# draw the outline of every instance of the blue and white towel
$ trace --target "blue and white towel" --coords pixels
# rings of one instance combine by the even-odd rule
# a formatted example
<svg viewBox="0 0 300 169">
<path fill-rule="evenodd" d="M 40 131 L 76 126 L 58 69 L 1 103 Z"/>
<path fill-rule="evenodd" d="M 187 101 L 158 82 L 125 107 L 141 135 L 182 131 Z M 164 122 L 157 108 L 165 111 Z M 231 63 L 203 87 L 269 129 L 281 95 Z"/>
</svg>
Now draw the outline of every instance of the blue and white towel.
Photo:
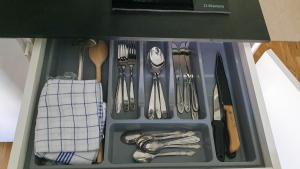
<svg viewBox="0 0 300 169">
<path fill-rule="evenodd" d="M 102 86 L 94 80 L 81 81 L 71 80 L 63 80 L 53 79 L 47 81 L 41 93 L 38 106 L 38 112 L 35 130 L 35 154 L 39 157 L 55 161 L 56 163 L 69 164 L 90 164 L 96 160 L 99 149 L 99 145 L 104 137 L 103 131 L 105 123 L 106 114 L 105 105 L 103 102 Z"/>
</svg>

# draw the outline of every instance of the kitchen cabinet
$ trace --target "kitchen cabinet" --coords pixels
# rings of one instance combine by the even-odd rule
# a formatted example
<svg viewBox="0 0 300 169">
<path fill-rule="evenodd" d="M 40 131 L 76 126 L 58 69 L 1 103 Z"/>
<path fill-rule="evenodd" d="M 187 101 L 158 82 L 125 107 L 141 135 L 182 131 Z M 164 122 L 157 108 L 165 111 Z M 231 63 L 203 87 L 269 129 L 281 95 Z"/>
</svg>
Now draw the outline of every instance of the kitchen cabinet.
<svg viewBox="0 0 300 169">
<path fill-rule="evenodd" d="M 237 40 L 244 41 L 255 40 L 266 41 L 270 39 L 259 4 L 258 0 L 246 1 L 235 1 L 229 0 L 229 5 L 230 15 L 225 15 L 219 14 L 215 15 L 207 14 L 181 14 L 173 13 L 153 14 L 149 13 L 143 14 L 139 13 L 121 14 L 111 13 L 111 0 L 89 0 L 88 3 L 82 0 L 49 1 L 45 2 L 34 0 L 27 1 L 19 0 L 14 1 L 4 0 L 0 6 L 0 19 L 3 23 L 0 28 L 0 36 L 5 37 L 17 37 L 54 38 L 59 37 L 64 38 L 85 37 L 90 38 L 133 37 L 160 38 L 175 38 L 213 40 Z"/>
<path fill-rule="evenodd" d="M 111 12 L 111 5 L 109 0 L 92 0 L 88 2 L 77 0 L 56 2 L 52 1 L 43 2 L 35 0 L 25 1 L 18 0 L 14 2 L 3 2 L 6 8 L 0 7 L 0 11 L 12 11 L 11 16 L 6 13 L 0 16 L 8 25 L 0 26 L 0 36 L 23 36 L 39 38 L 35 40 L 33 48 L 21 111 L 16 134 L 16 141 L 13 146 L 9 165 L 9 169 L 24 169 L 89 168 L 219 168 L 280 168 L 280 166 L 262 96 L 258 82 L 250 47 L 249 41 L 269 41 L 269 35 L 257 0 L 249 1 L 230 1 L 231 15 L 196 14 L 160 13 L 136 13 L 124 14 Z M 42 160 L 36 158 L 33 153 L 33 135 L 36 113 L 36 107 L 41 88 L 48 78 L 60 75 L 67 71 L 76 71 L 78 58 L 79 48 L 72 45 L 72 41 L 79 38 L 87 38 L 104 39 L 109 46 L 109 58 L 103 68 L 103 83 L 104 99 L 107 103 L 107 119 L 104 148 L 104 160 L 101 164 L 65 166 L 57 165 L 48 165 Z M 188 129 L 200 133 L 203 146 L 193 158 L 182 158 L 155 160 L 151 163 L 144 164 L 134 163 L 131 157 L 132 148 L 120 143 L 119 137 L 122 132 L 129 129 L 166 130 L 171 128 L 178 129 Z M 217 52 L 221 52 L 225 64 L 225 68 L 232 94 L 237 120 L 237 126 L 241 141 L 241 149 L 235 159 L 226 159 L 224 163 L 217 160 L 211 124 L 212 118 L 212 93 L 215 82 L 214 77 L 214 61 Z M 115 117 L 113 108 L 116 79 L 114 75 L 116 68 L 116 46 L 120 40 L 132 40 L 138 44 L 138 68 L 137 79 L 138 111 L 133 115 L 125 115 L 121 118 Z M 192 52 L 193 70 L 196 75 L 196 87 L 198 92 L 200 109 L 198 120 L 192 120 L 178 114 L 175 107 L 174 81 L 174 68 L 171 47 L 171 41 L 190 41 Z M 156 46 L 160 47 L 165 55 L 167 64 L 162 74 L 162 82 L 165 87 L 165 91 L 170 118 L 162 120 L 148 120 L 145 115 L 147 110 L 151 78 L 146 62 L 146 55 L 150 48 Z M 85 70 L 83 74 L 84 79 L 92 79 L 95 75 L 94 69 L 91 63 L 87 61 L 84 66 Z"/>
</svg>

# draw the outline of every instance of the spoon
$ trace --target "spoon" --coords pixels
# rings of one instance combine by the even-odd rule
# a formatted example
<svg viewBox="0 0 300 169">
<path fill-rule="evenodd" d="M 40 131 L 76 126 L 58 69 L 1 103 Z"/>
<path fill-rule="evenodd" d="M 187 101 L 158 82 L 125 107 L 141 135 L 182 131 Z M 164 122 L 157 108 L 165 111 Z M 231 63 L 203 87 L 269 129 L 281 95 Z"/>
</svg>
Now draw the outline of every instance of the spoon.
<svg viewBox="0 0 300 169">
<path fill-rule="evenodd" d="M 103 64 L 108 56 L 108 50 L 106 45 L 104 41 L 98 41 L 100 42 L 96 45 L 90 48 L 89 49 L 89 56 L 91 60 L 94 64 L 96 68 L 96 81 L 100 83 L 101 81 L 101 68 Z"/>
<path fill-rule="evenodd" d="M 197 149 L 201 148 L 201 145 L 197 144 L 185 144 L 179 145 L 181 144 L 175 145 L 163 145 L 157 142 L 146 142 L 142 148 L 142 150 L 149 153 L 153 153 L 155 154 L 159 152 L 163 149 L 170 148 L 176 148 L 193 149 Z"/>
<path fill-rule="evenodd" d="M 138 150 L 134 152 L 133 157 L 135 161 L 142 163 L 147 163 L 151 162 L 154 158 L 158 157 L 169 156 L 192 156 L 196 153 L 193 151 L 180 151 L 170 152 L 155 154 L 156 155 L 148 153 L 140 151 L 141 150 Z"/>
<path fill-rule="evenodd" d="M 94 64 L 96 68 L 96 81 L 99 83 L 101 83 L 101 68 L 103 64 L 108 56 L 108 50 L 106 45 L 104 41 L 100 41 L 94 46 L 89 48 L 89 57 Z M 101 163 L 103 160 L 103 146 L 101 142 L 100 144 L 98 154 L 96 162 L 99 163 Z"/>
<path fill-rule="evenodd" d="M 180 135 L 185 133 L 180 131 L 168 132 L 150 133 L 144 133 L 140 131 L 127 131 L 122 134 L 120 138 L 123 143 L 128 144 L 136 144 L 139 139 L 143 136 L 148 135 L 148 136 L 152 136 L 154 140 L 165 139 L 171 139 L 166 137 L 169 136 L 172 138 L 171 136 L 175 136 Z M 193 134 L 194 135 L 195 135 L 194 131 Z M 192 134 L 191 132 L 190 137 Z M 185 132 L 188 133 L 190 132 Z"/>
<path fill-rule="evenodd" d="M 151 103 L 149 103 L 148 115 L 150 118 L 152 114 L 152 110 L 155 110 L 156 117 L 159 119 L 163 118 L 167 118 L 166 105 L 162 88 L 159 78 L 160 73 L 165 64 L 165 59 L 163 54 L 160 48 L 156 47 L 152 47 L 154 48 L 151 48 L 148 55 L 148 59 L 150 64 L 152 73 L 154 74 L 153 78 L 153 82 L 152 86 L 155 86 L 154 88 L 152 87 L 151 96 L 155 96 L 155 104 Z M 150 99 L 150 102 L 154 101 L 152 100 L 154 99 Z M 154 104 L 154 108 L 152 107 Z"/>
<path fill-rule="evenodd" d="M 189 136 L 191 137 L 187 137 L 179 139 L 166 142 L 162 142 L 150 140 L 146 141 L 142 146 L 139 144 L 139 148 L 147 152 L 156 152 L 162 149 L 172 147 L 181 145 L 194 144 L 198 143 L 200 140 L 200 138 L 196 136 Z"/>
<path fill-rule="evenodd" d="M 150 141 L 160 141 L 170 139 L 174 139 L 187 138 L 191 136 L 194 136 L 195 134 L 195 132 L 191 131 L 188 132 L 174 135 L 172 135 L 161 137 L 157 137 L 149 135 L 146 135 L 141 137 L 137 139 L 136 144 L 141 150 L 144 145 L 146 143 Z M 177 140 L 172 140 L 175 141 Z"/>
</svg>

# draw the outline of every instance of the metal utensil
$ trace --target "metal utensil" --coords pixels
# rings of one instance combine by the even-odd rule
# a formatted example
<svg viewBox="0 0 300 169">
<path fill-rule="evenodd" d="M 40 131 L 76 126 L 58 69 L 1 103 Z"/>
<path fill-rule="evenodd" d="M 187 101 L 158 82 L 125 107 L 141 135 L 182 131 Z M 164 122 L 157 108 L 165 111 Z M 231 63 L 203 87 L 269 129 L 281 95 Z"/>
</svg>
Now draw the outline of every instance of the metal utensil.
<svg viewBox="0 0 300 169">
<path fill-rule="evenodd" d="M 125 75 L 126 67 L 128 63 L 128 54 L 129 52 L 127 47 L 124 43 L 122 46 L 121 44 L 121 65 L 123 66 L 121 66 L 123 74 L 123 110 L 126 112 L 130 111 L 129 110 L 129 98 L 127 88 L 126 77 Z"/>
<path fill-rule="evenodd" d="M 187 65 L 186 64 L 185 55 L 187 54 L 187 50 L 188 50 L 185 45 L 185 43 L 181 43 L 180 46 L 179 52 L 180 56 L 181 68 L 183 73 L 183 77 L 184 81 L 183 86 L 184 104 L 184 109 L 186 113 L 189 113 L 191 109 L 190 90 L 190 80 L 191 80 Z"/>
<path fill-rule="evenodd" d="M 181 68 L 180 59 L 180 52 L 176 44 L 177 43 L 172 43 L 172 51 L 174 67 L 175 72 L 174 70 L 176 81 L 176 106 L 179 113 L 184 113 L 184 106 L 183 89 L 183 76 Z"/>
<path fill-rule="evenodd" d="M 163 118 L 167 118 L 167 113 L 165 100 L 161 84 L 159 78 L 160 73 L 165 64 L 165 59 L 163 54 L 161 50 L 157 47 L 152 47 L 154 48 L 151 48 L 148 54 L 148 58 L 153 76 L 153 81 L 151 94 L 150 98 L 150 102 L 154 100 L 154 105 L 153 103 L 149 103 L 148 116 L 150 119 L 153 117 L 153 109 L 157 118 L 159 119 Z"/>
<path fill-rule="evenodd" d="M 165 145 L 161 144 L 158 142 L 146 142 L 143 146 L 142 150 L 149 153 L 153 153 L 155 154 L 159 152 L 164 149 L 169 148 L 175 148 L 192 149 L 197 149 L 201 148 L 201 145 L 197 144 L 185 144 L 179 145 L 181 144 L 175 145 L 177 144 L 171 145 Z"/>
<path fill-rule="evenodd" d="M 117 87 L 116 96 L 115 106 L 116 112 L 117 114 L 121 113 L 122 109 L 126 112 L 129 111 L 129 101 L 128 97 L 127 86 L 125 76 L 125 70 L 127 65 L 128 59 L 128 49 L 125 44 L 119 44 L 118 47 L 118 60 L 119 74 Z"/>
<path fill-rule="evenodd" d="M 196 136 L 188 136 L 190 137 L 185 137 L 183 138 L 170 141 L 166 142 L 159 141 L 155 140 L 151 140 L 140 142 L 138 146 L 139 146 L 140 149 L 146 152 L 156 152 L 161 150 L 162 149 L 169 148 L 173 148 L 177 147 L 179 148 L 183 148 L 183 145 L 192 145 L 190 148 L 195 148 L 195 149 L 199 146 L 195 146 L 193 145 L 195 144 L 199 142 L 200 140 L 200 138 Z M 141 144 L 142 143 L 144 144 Z"/>
<path fill-rule="evenodd" d="M 148 113 L 148 118 L 152 120 L 155 118 L 155 106 L 156 108 L 155 103 L 156 100 L 154 99 L 156 98 L 155 96 L 156 86 L 153 84 L 155 84 L 154 81 L 155 83 L 154 78 L 156 76 L 153 76 L 153 83 L 152 85 L 150 98 L 149 102 Z"/>
<path fill-rule="evenodd" d="M 129 92 L 129 107 L 130 111 L 134 111 L 136 106 L 135 105 L 134 89 L 133 84 L 133 77 L 134 67 L 136 64 L 136 56 L 137 58 L 136 50 L 136 46 L 134 42 L 131 42 L 128 48 L 129 53 L 128 56 L 128 63 L 130 70 L 130 81 L 129 85 L 130 83 Z"/>
<path fill-rule="evenodd" d="M 92 47 L 96 45 L 98 43 L 93 39 L 87 39 L 89 40 L 83 39 L 78 39 L 80 40 L 76 40 L 73 44 L 75 45 L 79 45 L 80 47 L 79 58 L 78 73 L 77 80 L 82 80 L 83 68 L 84 60 L 84 56 L 86 52 L 87 49 Z"/>
<path fill-rule="evenodd" d="M 191 56 L 191 51 L 188 47 L 189 45 L 188 41 L 187 43 L 184 43 L 184 46 L 181 46 L 180 51 L 181 54 L 184 58 L 185 68 L 186 66 L 185 73 L 184 93 L 184 97 L 185 109 L 187 112 L 191 112 L 192 118 L 193 120 L 199 119 L 199 114 L 198 116 L 199 108 L 198 101 L 198 97 L 195 86 L 194 77 L 192 70 L 190 58 L 192 55 Z"/>
<path fill-rule="evenodd" d="M 178 135 L 182 133 L 181 131 L 167 132 L 150 133 L 138 131 L 126 131 L 128 132 L 124 132 L 121 136 L 121 141 L 126 144 L 136 144 L 137 140 L 141 137 L 145 135 L 152 135 L 154 137 L 161 137 L 175 135 L 179 134 Z"/>
<path fill-rule="evenodd" d="M 160 141 L 172 139 L 178 139 L 191 137 L 190 140 L 191 139 L 195 139 L 195 137 L 196 137 L 199 138 L 196 136 L 194 137 L 191 136 L 194 136 L 196 132 L 190 131 L 185 133 L 176 134 L 165 136 L 159 137 L 151 135 L 146 135 L 142 136 L 136 140 L 136 145 L 141 148 L 145 145 L 143 144 L 150 141 Z M 174 140 L 172 141 L 177 141 L 175 140 Z"/>
<path fill-rule="evenodd" d="M 170 152 L 155 154 L 156 155 L 152 154 L 143 152 L 139 150 L 138 150 L 134 152 L 133 157 L 135 161 L 142 163 L 147 163 L 151 162 L 154 158 L 158 157 L 169 156 L 192 156 L 196 153 L 193 151 L 178 151 Z"/>
<path fill-rule="evenodd" d="M 170 140 L 172 141 L 167 141 L 153 140 L 151 136 L 144 136 L 139 139 L 138 138 L 137 144 L 140 149 L 144 149 L 143 148 L 146 144 L 144 143 L 154 144 L 158 144 L 163 147 L 163 146 L 172 145 L 178 145 L 193 144 L 198 143 L 200 140 L 200 138 L 196 136 L 192 135 L 193 136 L 188 136 L 180 138 L 179 136 L 177 139 Z M 141 144 L 142 143 L 144 144 Z"/>
<path fill-rule="evenodd" d="M 191 115 L 192 113 L 192 119 L 195 120 L 199 119 L 199 111 L 198 100 L 198 96 L 196 92 L 195 84 L 194 83 L 192 79 L 191 87 L 191 91 L 192 97 L 191 95 L 192 106 L 192 110 Z"/>
<path fill-rule="evenodd" d="M 213 120 L 212 122 L 214 139 L 215 143 L 216 155 L 218 159 L 219 160 L 223 162 L 225 159 L 225 147 L 226 149 L 225 140 L 225 125 L 223 119 L 223 114 L 221 111 L 219 101 L 219 96 L 217 86 L 215 86 L 214 91 L 214 103 Z"/>
<path fill-rule="evenodd" d="M 199 107 L 198 102 L 198 96 L 195 87 L 194 76 L 192 72 L 191 62 L 190 60 L 191 54 L 191 50 L 187 48 L 187 45 L 186 48 L 185 55 L 184 55 L 187 68 L 189 76 L 189 82 L 191 95 L 191 109 L 192 119 L 196 119 L 200 118 L 198 116 Z"/>
<path fill-rule="evenodd" d="M 218 89 L 220 97 L 220 104 L 221 110 L 225 112 L 226 122 L 226 126 L 229 139 L 228 149 L 228 153 L 229 157 L 234 157 L 237 152 L 240 148 L 240 140 L 236 124 L 232 101 L 230 92 L 223 63 L 222 57 L 220 53 L 217 53 L 215 75 Z"/>
</svg>

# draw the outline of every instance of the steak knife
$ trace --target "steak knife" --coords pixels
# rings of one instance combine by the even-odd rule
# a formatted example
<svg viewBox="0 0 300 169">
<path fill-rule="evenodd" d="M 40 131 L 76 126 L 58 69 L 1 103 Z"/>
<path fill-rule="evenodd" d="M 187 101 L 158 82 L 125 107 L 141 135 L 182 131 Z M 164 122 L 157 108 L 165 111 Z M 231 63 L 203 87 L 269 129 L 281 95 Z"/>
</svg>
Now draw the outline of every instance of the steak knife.
<svg viewBox="0 0 300 169">
<path fill-rule="evenodd" d="M 219 93 L 220 101 L 220 105 L 221 109 L 225 112 L 226 125 L 228 138 L 228 153 L 229 157 L 231 157 L 235 155 L 240 148 L 240 140 L 236 124 L 232 101 L 230 91 L 228 86 L 228 82 L 226 76 L 226 74 L 224 68 L 222 57 L 220 53 L 217 53 L 215 76 L 216 76 L 216 80 Z"/>
</svg>

